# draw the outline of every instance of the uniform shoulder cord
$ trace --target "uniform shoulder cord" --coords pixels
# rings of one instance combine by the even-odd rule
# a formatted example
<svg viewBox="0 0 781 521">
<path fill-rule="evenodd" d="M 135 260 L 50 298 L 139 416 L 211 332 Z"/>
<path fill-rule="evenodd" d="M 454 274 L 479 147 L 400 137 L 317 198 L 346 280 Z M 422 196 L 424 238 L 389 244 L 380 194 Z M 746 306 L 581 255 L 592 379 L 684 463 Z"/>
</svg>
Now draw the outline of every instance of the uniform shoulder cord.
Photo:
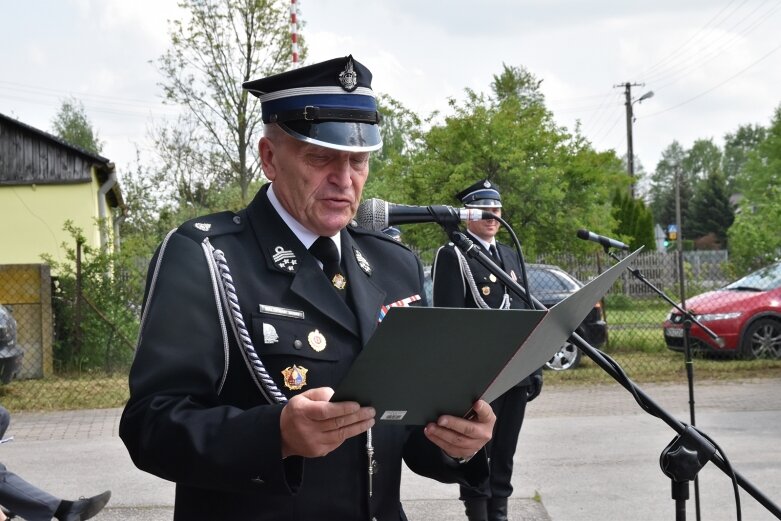
<svg viewBox="0 0 781 521">
<path fill-rule="evenodd" d="M 204 250 L 210 253 L 207 257 L 210 268 L 219 281 L 219 289 L 223 304 L 228 312 L 228 316 L 235 336 L 242 350 L 245 360 L 252 369 L 252 373 L 262 392 L 268 401 L 272 403 L 287 403 L 287 397 L 281 393 L 266 370 L 255 349 L 241 313 L 238 299 L 225 255 L 222 251 L 213 247 L 207 239 L 204 240 Z M 366 433 L 366 448 L 368 463 L 368 492 L 370 499 L 373 494 L 373 476 L 377 471 L 377 464 L 374 458 L 374 451 L 371 428 Z"/>
<path fill-rule="evenodd" d="M 202 244 L 204 249 L 210 269 L 219 282 L 218 287 L 223 306 L 227 312 L 231 326 L 242 353 L 262 393 L 270 403 L 287 403 L 287 397 L 279 390 L 260 359 L 255 349 L 241 313 L 239 302 L 230 272 L 226 257 L 222 251 L 213 247 L 207 237 Z"/>
<path fill-rule="evenodd" d="M 459 260 L 463 277 L 469 288 L 474 300 L 478 307 L 485 309 L 493 309 L 486 303 L 477 287 L 475 280 L 466 258 L 458 248 L 454 246 L 454 249 Z M 502 285 L 504 292 L 501 304 L 495 309 L 509 309 L 510 305 L 510 298 L 506 287 Z"/>
</svg>

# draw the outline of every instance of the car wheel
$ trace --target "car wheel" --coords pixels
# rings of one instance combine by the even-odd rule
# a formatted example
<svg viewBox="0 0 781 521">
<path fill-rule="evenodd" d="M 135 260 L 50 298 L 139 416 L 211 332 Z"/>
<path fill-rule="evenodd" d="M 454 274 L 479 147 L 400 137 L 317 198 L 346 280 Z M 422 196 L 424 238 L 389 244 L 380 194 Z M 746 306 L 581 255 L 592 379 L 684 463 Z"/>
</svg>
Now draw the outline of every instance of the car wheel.
<svg viewBox="0 0 781 521">
<path fill-rule="evenodd" d="M 567 341 L 561 348 L 545 365 L 546 368 L 557 371 L 567 370 L 576 368 L 579 364 L 581 357 L 581 351 L 573 344 Z"/>
<path fill-rule="evenodd" d="M 743 336 L 741 343 L 741 354 L 745 359 L 766 358 L 770 358 L 781 359 L 781 321 L 776 320 L 769 318 L 763 318 L 756 321 L 748 327 Z"/>
</svg>

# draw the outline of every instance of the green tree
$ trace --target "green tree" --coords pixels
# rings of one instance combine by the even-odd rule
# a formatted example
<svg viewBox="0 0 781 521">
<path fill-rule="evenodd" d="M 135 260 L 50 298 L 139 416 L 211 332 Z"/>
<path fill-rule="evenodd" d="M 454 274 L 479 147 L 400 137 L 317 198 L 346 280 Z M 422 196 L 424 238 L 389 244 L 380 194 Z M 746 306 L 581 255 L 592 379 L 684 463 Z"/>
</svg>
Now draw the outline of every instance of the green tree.
<svg viewBox="0 0 781 521">
<path fill-rule="evenodd" d="M 700 182 L 691 202 L 691 220 L 689 224 L 690 237 L 701 237 L 713 232 L 722 247 L 726 247 L 727 237 L 727 231 L 734 221 L 734 213 L 729 200 L 729 195 L 724 177 L 718 169 L 710 174 L 706 180 Z"/>
<path fill-rule="evenodd" d="M 653 216 L 650 210 L 641 199 L 631 197 L 626 191 L 615 191 L 612 202 L 614 215 L 617 224 L 613 231 L 612 235 L 627 241 L 631 249 L 635 249 L 641 246 L 645 247 L 647 251 L 654 251 L 656 247 L 653 225 Z"/>
<path fill-rule="evenodd" d="M 691 148 L 686 151 L 682 165 L 684 174 L 690 181 L 695 188 L 699 181 L 707 179 L 712 173 L 721 171 L 722 153 L 720 148 L 714 143 L 712 139 L 698 139 L 693 144 Z"/>
<path fill-rule="evenodd" d="M 613 229 L 609 191 L 617 185 L 626 187 L 628 180 L 614 152 L 598 153 L 576 132 L 573 136 L 556 125 L 539 89 L 540 81 L 524 68 L 504 66 L 502 73 L 494 76 L 491 95 L 467 90 L 464 102 L 450 100 L 451 113 L 424 133 L 420 149 L 414 154 L 404 178 L 405 202 L 412 204 L 457 204 L 453 195 L 480 178 L 488 178 L 502 189 L 503 215 L 521 238 L 526 253 L 586 250 L 587 245 L 575 240 L 574 230 L 585 227 L 606 233 Z M 405 233 L 405 239 L 425 253 L 443 242 L 443 234 L 434 226 L 418 226 Z"/>
<path fill-rule="evenodd" d="M 689 211 L 688 204 L 693 192 L 691 177 L 684 175 L 684 162 L 686 158 L 686 152 L 677 141 L 673 141 L 662 153 L 662 157 L 657 164 L 656 169 L 651 178 L 651 184 L 650 195 L 652 212 L 657 223 L 665 230 L 668 225 L 676 223 L 675 188 L 676 182 L 680 181 L 680 200 L 682 227 L 684 231 L 684 237 L 689 238 L 686 231 Z"/>
<path fill-rule="evenodd" d="M 80 101 L 74 98 L 70 98 L 63 101 L 59 109 L 52 122 L 53 129 L 53 133 L 57 136 L 70 144 L 75 145 L 95 154 L 100 154 L 103 146 L 87 115 L 83 105 Z"/>
<path fill-rule="evenodd" d="M 179 4 L 187 13 L 187 20 L 174 20 L 170 26 L 171 47 L 157 62 L 164 79 L 162 85 L 166 100 L 184 107 L 198 123 L 199 138 L 191 145 L 201 147 L 200 155 L 210 158 L 210 164 L 219 163 L 230 178 L 238 183 L 243 201 L 247 200 L 250 183 L 261 173 L 253 137 L 261 128 L 261 116 L 256 104 L 242 87 L 243 82 L 285 70 L 291 62 L 292 46 L 289 36 L 289 4 L 279 0 L 183 0 Z M 301 56 L 306 56 L 306 49 L 302 44 Z"/>
<path fill-rule="evenodd" d="M 383 141 L 383 148 L 370 156 L 370 175 L 364 191 L 364 198 L 376 197 L 394 202 L 405 200 L 404 181 L 409 169 L 410 158 L 421 145 L 421 120 L 417 115 L 405 107 L 398 101 L 388 95 L 379 95 L 378 100 L 378 109 L 382 117 L 380 129 Z"/>
<path fill-rule="evenodd" d="M 750 154 L 736 181 L 742 189 L 743 196 L 734 223 L 728 230 L 731 259 L 738 269 L 742 271 L 763 266 L 781 256 L 781 179 L 781 105 L 776 110 L 765 137 Z"/>
<path fill-rule="evenodd" d="M 766 129 L 760 125 L 742 125 L 733 133 L 727 133 L 724 137 L 725 142 L 722 163 L 722 170 L 725 176 L 728 191 L 731 195 L 738 191 L 738 187 L 735 184 L 750 154 L 766 136 Z"/>
</svg>

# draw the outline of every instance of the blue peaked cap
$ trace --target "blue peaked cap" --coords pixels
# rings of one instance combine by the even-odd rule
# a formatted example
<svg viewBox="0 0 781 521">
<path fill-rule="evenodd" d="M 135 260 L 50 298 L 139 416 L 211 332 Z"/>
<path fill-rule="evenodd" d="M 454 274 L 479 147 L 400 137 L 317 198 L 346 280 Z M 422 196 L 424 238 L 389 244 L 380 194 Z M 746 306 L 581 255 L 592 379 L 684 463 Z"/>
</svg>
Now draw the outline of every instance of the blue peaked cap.
<svg viewBox="0 0 781 521">
<path fill-rule="evenodd" d="M 373 151 L 382 148 L 382 140 L 379 130 L 380 117 L 371 84 L 372 73 L 350 55 L 295 69 L 261 79 L 245 82 L 242 87 L 261 100 L 262 119 L 264 123 L 276 123 L 287 133 L 296 139 L 333 149 L 348 151 Z"/>
</svg>

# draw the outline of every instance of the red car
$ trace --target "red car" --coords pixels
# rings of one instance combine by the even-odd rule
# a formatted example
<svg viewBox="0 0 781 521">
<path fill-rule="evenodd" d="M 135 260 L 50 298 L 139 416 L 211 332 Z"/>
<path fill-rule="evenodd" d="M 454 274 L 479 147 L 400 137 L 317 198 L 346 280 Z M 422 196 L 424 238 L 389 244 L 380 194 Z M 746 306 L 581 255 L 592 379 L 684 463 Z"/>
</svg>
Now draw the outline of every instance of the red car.
<svg viewBox="0 0 781 521">
<path fill-rule="evenodd" d="M 694 323 L 690 329 L 691 347 L 694 350 L 733 354 L 747 359 L 760 358 L 772 358 L 781 359 L 781 261 L 754 272 L 732 283 L 721 289 L 704 293 L 687 300 L 686 306 L 702 323 L 720 337 L 720 342 L 716 342 Z M 664 324 L 664 338 L 669 349 L 683 352 L 683 316 L 678 310 L 673 309 Z"/>
</svg>

